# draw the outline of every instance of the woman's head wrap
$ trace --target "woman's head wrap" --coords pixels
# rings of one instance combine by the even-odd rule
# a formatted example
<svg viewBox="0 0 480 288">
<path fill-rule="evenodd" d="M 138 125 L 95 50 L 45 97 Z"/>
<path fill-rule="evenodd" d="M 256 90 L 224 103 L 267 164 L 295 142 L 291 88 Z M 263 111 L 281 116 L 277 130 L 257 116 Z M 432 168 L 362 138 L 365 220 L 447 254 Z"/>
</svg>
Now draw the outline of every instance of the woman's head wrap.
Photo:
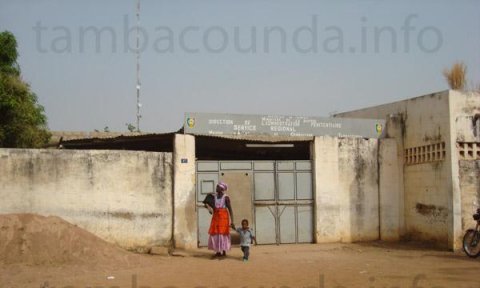
<svg viewBox="0 0 480 288">
<path fill-rule="evenodd" d="M 228 187 L 226 183 L 220 182 L 217 184 L 217 188 L 219 188 L 223 191 L 227 191 L 228 189 Z"/>
</svg>

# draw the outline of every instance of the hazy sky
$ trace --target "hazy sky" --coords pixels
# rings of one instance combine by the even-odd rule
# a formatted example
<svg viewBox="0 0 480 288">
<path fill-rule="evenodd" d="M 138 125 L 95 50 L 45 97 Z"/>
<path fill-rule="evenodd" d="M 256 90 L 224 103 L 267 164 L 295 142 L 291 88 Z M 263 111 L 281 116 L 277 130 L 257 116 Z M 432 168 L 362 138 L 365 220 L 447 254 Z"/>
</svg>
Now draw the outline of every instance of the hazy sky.
<svg viewBox="0 0 480 288">
<path fill-rule="evenodd" d="M 459 59 L 468 65 L 468 78 L 480 84 L 480 1 L 452 1 L 448 0 L 412 1 L 174 1 L 141 0 L 140 25 L 141 59 L 141 127 L 143 131 L 160 132 L 176 130 L 182 126 L 183 113 L 187 111 L 314 116 L 326 116 L 335 111 L 340 112 L 413 97 L 447 89 L 441 71 Z M 45 108 L 51 130 L 92 130 L 109 126 L 111 130 L 126 131 L 125 123 L 136 121 L 135 1 L 99 0 L 72 1 L 0 0 L 0 30 L 12 31 L 18 39 L 22 75 L 39 97 L 39 101 Z"/>
</svg>

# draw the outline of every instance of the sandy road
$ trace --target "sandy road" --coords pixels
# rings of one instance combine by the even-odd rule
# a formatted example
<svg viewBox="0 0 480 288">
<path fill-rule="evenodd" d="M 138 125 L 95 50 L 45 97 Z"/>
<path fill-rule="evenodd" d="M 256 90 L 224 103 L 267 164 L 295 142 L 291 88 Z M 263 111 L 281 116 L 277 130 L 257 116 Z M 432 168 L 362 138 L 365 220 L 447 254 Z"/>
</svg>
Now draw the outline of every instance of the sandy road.
<svg viewBox="0 0 480 288">
<path fill-rule="evenodd" d="M 163 256 L 135 255 L 127 267 L 119 265 L 115 262 L 99 265 L 81 265 L 45 266 L 5 265 L 0 267 L 0 287 L 57 287 L 81 288 L 90 287 L 146 288 L 175 287 L 312 287 L 324 288 L 357 287 L 361 288 L 408 287 L 480 287 L 480 259 L 470 259 L 460 253 L 433 250 L 408 244 L 388 244 L 375 242 L 366 244 L 332 244 L 308 245 L 257 246 L 252 249 L 251 261 L 242 263 L 240 249 L 235 247 L 225 260 L 212 260 L 210 251 L 203 249 L 182 253 L 183 256 Z M 111 275 L 115 279 L 106 279 Z"/>
</svg>

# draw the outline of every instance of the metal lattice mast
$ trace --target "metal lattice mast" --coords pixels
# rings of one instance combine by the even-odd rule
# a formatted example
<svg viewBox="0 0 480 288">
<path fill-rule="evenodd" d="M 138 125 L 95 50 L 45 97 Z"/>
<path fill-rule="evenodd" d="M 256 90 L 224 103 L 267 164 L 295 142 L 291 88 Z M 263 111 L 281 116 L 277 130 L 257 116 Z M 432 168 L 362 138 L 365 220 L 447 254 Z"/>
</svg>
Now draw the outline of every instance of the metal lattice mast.
<svg viewBox="0 0 480 288">
<path fill-rule="evenodd" d="M 140 111 L 141 106 L 140 99 L 140 89 L 141 85 L 140 80 L 140 41 L 139 37 L 140 13 L 140 0 L 137 0 L 136 11 L 136 86 L 137 110 L 136 117 L 137 119 L 136 124 L 137 132 L 140 132 L 140 120 L 141 116 Z"/>
</svg>

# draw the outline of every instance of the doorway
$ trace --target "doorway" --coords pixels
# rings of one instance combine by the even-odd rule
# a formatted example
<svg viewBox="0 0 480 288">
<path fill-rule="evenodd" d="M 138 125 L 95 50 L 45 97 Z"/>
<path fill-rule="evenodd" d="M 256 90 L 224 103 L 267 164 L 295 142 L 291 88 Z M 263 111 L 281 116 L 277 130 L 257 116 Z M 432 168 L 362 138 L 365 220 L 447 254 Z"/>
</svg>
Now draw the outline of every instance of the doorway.
<svg viewBox="0 0 480 288">
<path fill-rule="evenodd" d="M 216 185 L 219 181 L 227 183 L 229 187 L 227 194 L 231 199 L 235 221 L 235 225 L 239 226 L 242 219 L 249 219 L 251 228 L 255 231 L 258 244 L 313 243 L 313 198 L 311 161 L 307 160 L 289 160 L 273 161 L 197 161 L 197 207 L 199 247 L 208 245 L 208 232 L 211 216 L 203 206 L 202 201 L 209 193 L 214 193 Z M 232 233 L 232 243 L 236 243 L 236 233 Z"/>
</svg>

